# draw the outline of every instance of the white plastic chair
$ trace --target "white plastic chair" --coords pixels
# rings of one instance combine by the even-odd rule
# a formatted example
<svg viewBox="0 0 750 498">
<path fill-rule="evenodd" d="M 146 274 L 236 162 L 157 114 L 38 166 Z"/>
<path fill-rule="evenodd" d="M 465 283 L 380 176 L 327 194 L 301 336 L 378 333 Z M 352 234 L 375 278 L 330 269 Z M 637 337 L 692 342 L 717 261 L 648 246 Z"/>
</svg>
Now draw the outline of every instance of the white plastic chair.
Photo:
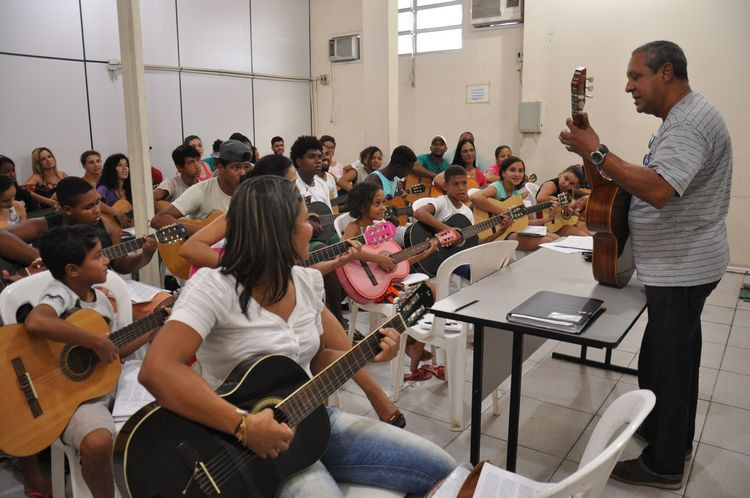
<svg viewBox="0 0 750 498">
<path fill-rule="evenodd" d="M 540 186 L 536 184 L 531 182 L 526 182 L 525 187 L 529 194 L 525 199 L 529 201 L 530 205 L 536 204 L 536 196 L 540 188 Z"/>
<path fill-rule="evenodd" d="M 0 294 L 0 316 L 4 324 L 10 324 L 17 323 L 16 313 L 19 308 L 27 303 L 33 306 L 38 305 L 42 290 L 54 279 L 48 270 L 22 279 L 6 287 Z M 82 477 L 78 451 L 74 448 L 65 444 L 58 438 L 51 446 L 51 477 L 54 496 L 65 497 L 65 458 L 67 457 L 70 470 L 72 494 L 74 498 L 88 498 L 92 496 Z M 116 273 L 110 270 L 107 273 L 107 281 L 100 286 L 106 288 L 115 300 L 117 307 L 117 323 L 121 327 L 132 323 L 132 303 L 126 282 Z"/>
<path fill-rule="evenodd" d="M 578 468 L 575 472 L 560 482 L 548 484 L 543 492 L 534 496 L 537 498 L 568 498 L 574 495 L 578 498 L 595 498 L 601 496 L 612 470 L 631 437 L 655 405 L 655 396 L 651 390 L 636 390 L 624 394 L 615 400 L 605 412 L 595 428 L 589 440 Z M 504 473 L 511 477 L 509 472 L 499 469 Z"/>
<path fill-rule="evenodd" d="M 464 430 L 464 419 L 463 415 L 465 370 L 468 324 L 464 324 L 459 332 L 445 332 L 445 318 L 435 317 L 430 330 L 426 331 L 418 327 L 411 327 L 405 332 L 418 341 L 445 348 L 446 358 L 446 380 L 448 381 L 449 411 L 451 427 L 454 431 Z M 499 270 L 507 264 L 519 242 L 507 241 L 495 241 L 466 249 L 448 258 L 440 265 L 436 277 L 436 301 L 447 297 L 450 293 L 450 280 L 455 269 L 463 265 L 470 265 L 470 284 L 475 282 L 494 272 Z M 397 401 L 403 385 L 403 372 L 406 340 L 400 341 L 398 356 L 391 361 L 391 376 L 393 399 Z"/>
<path fill-rule="evenodd" d="M 335 218 L 334 223 L 334 228 L 340 239 L 349 223 L 355 220 L 348 212 L 341 214 Z"/>
</svg>

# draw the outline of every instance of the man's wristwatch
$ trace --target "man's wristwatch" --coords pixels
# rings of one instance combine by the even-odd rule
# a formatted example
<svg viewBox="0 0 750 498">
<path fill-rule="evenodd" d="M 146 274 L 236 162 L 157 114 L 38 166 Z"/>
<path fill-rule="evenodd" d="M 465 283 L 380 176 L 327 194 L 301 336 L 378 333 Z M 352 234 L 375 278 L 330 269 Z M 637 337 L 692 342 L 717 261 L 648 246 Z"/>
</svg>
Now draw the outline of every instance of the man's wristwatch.
<svg viewBox="0 0 750 498">
<path fill-rule="evenodd" d="M 598 150 L 596 150 L 590 153 L 590 160 L 592 164 L 598 168 L 604 163 L 607 154 L 609 150 L 605 145 L 601 144 Z"/>
</svg>

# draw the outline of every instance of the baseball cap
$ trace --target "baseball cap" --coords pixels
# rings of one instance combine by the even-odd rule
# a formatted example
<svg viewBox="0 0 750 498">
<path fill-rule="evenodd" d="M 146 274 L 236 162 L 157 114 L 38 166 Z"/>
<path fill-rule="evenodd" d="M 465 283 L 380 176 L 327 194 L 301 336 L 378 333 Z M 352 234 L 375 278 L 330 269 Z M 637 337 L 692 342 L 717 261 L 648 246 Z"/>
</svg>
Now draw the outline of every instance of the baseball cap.
<svg viewBox="0 0 750 498">
<path fill-rule="evenodd" d="M 218 152 L 214 152 L 210 157 L 217 159 L 221 159 L 226 162 L 230 163 L 247 161 L 252 158 L 252 151 L 249 146 L 237 140 L 227 140 L 222 143 Z"/>
<path fill-rule="evenodd" d="M 442 135 L 437 135 L 432 138 L 431 142 L 435 140 L 436 139 L 440 139 L 444 144 L 448 144 L 447 143 L 445 139 Z"/>
</svg>

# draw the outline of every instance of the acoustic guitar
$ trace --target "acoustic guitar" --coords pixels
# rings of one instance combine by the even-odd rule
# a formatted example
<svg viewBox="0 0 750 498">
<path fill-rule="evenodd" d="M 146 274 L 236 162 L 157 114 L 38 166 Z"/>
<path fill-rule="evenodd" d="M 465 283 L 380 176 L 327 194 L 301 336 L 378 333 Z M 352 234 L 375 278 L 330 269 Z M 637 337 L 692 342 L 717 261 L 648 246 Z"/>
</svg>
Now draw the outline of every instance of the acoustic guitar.
<svg viewBox="0 0 750 498">
<path fill-rule="evenodd" d="M 629 236 L 628 214 L 630 206 L 631 196 L 592 164 L 588 158 L 584 157 L 584 169 L 591 189 L 586 210 L 586 221 L 588 230 L 593 233 L 593 255 L 592 266 L 594 278 L 600 283 L 621 288 L 627 285 L 635 269 Z M 586 98 L 587 69 L 579 66 L 575 70 L 571 83 L 572 118 L 577 127 L 582 125 L 582 114 Z"/>
<path fill-rule="evenodd" d="M 548 232 L 552 233 L 556 233 L 565 226 L 577 225 L 579 219 L 578 215 L 571 212 L 570 211 L 560 210 L 553 220 L 545 223 Z M 548 216 L 548 210 L 544 210 L 543 216 Z"/>
<path fill-rule="evenodd" d="M 500 240 L 504 239 L 511 233 L 517 233 L 526 229 L 529 225 L 529 215 L 531 214 L 550 209 L 555 204 L 562 206 L 570 203 L 570 196 L 566 193 L 557 194 L 555 201 L 548 201 L 530 206 L 525 206 L 520 196 L 512 196 L 502 201 L 490 198 L 487 200 L 492 204 L 508 214 L 513 222 L 499 237 Z M 492 214 L 480 209 L 474 209 L 474 216 L 475 222 L 480 222 L 491 218 Z M 483 237 L 490 235 L 489 231 L 479 235 Z"/>
<path fill-rule="evenodd" d="M 189 278 L 191 267 L 192 265 L 180 255 L 180 250 L 185 240 L 172 244 L 158 244 L 158 251 L 165 265 L 173 275 L 181 279 L 185 280 Z M 220 211 L 215 211 L 206 218 L 202 220 L 195 220 L 187 218 L 179 218 L 178 221 L 183 224 L 187 224 L 201 228 L 207 225 L 224 213 Z"/>
<path fill-rule="evenodd" d="M 390 240 L 395 236 L 396 228 L 391 222 L 381 222 L 372 225 L 365 230 L 363 234 L 322 248 L 311 252 L 306 259 L 296 264 L 300 266 L 308 267 L 321 262 L 330 260 L 347 252 L 351 246 L 348 241 L 355 240 L 362 244 L 380 244 Z"/>
<path fill-rule="evenodd" d="M 392 282 L 402 280 L 410 273 L 410 266 L 408 259 L 430 248 L 432 238 L 402 250 L 396 242 L 389 241 L 376 245 L 367 245 L 362 247 L 362 252 L 366 252 L 389 255 L 397 264 L 395 270 L 389 273 L 382 269 L 377 263 L 364 261 L 352 261 L 341 267 L 336 269 L 336 274 L 345 292 L 351 299 L 360 304 L 368 304 L 379 298 L 385 293 Z M 449 246 L 459 241 L 452 231 L 441 231 L 434 236 L 440 246 Z"/>
<path fill-rule="evenodd" d="M 423 177 L 417 175 L 411 172 L 406 178 L 405 183 L 405 190 L 407 193 L 407 200 L 411 204 L 418 199 L 424 197 L 429 197 L 433 196 L 431 190 L 433 186 L 431 178 Z"/>
<path fill-rule="evenodd" d="M 222 433 L 186 419 L 154 403 L 144 407 L 126 422 L 116 438 L 113 457 L 115 480 L 122 496 L 135 498 L 170 497 L 203 498 L 207 496 L 246 497 L 271 497 L 286 478 L 308 467 L 321 458 L 327 447 L 330 435 L 330 424 L 324 404 L 328 397 L 378 354 L 381 335 L 377 330 L 390 326 L 401 332 L 419 320 L 432 304 L 432 296 L 427 286 L 423 285 L 400 297 L 395 315 L 311 380 L 303 368 L 287 357 L 272 355 L 256 361 L 246 361 L 235 366 L 216 393 L 230 403 L 252 413 L 271 407 L 277 421 L 286 423 L 295 431 L 289 449 L 275 458 L 261 458 L 239 443 L 233 435 Z"/>
<path fill-rule="evenodd" d="M 117 385 L 121 368 L 119 360 L 102 365 L 93 351 L 83 347 L 39 338 L 28 333 L 22 324 L 4 326 L 0 330 L 0 356 L 4 361 L 0 362 L 0 395 L 3 401 L 0 405 L 0 450 L 15 456 L 28 456 L 40 452 L 61 435 L 77 407 L 84 402 L 107 394 Z M 162 325 L 167 317 L 165 310 L 160 310 L 108 335 L 117 348 L 122 348 Z M 109 330 L 104 318 L 92 309 L 81 309 L 71 314 L 65 321 L 94 333 L 107 334 Z"/>
<path fill-rule="evenodd" d="M 130 228 L 134 226 L 133 215 L 133 205 L 126 199 L 120 199 L 112 204 L 111 208 L 124 214 L 127 218 L 127 222 L 123 224 L 115 217 L 102 211 L 101 216 L 109 221 L 122 228 Z"/>
</svg>

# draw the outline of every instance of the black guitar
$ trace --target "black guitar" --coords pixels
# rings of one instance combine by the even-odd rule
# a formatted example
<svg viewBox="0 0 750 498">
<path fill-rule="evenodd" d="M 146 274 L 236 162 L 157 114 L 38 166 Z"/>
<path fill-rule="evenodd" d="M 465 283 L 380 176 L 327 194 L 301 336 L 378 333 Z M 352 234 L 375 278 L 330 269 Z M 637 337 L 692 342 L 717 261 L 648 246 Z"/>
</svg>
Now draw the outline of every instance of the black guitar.
<svg viewBox="0 0 750 498">
<path fill-rule="evenodd" d="M 280 356 L 267 356 L 255 362 L 245 361 L 236 366 L 217 390 L 218 394 L 234 405 L 252 412 L 271 407 L 278 422 L 285 422 L 294 429 L 294 436 L 289 449 L 275 458 L 262 459 L 240 444 L 234 436 L 222 433 L 186 419 L 153 403 L 141 409 L 128 420 L 119 433 L 115 442 L 113 458 L 115 479 L 122 496 L 135 498 L 224 496 L 231 497 L 270 497 L 287 477 L 304 469 L 320 459 L 326 449 L 330 435 L 330 425 L 324 403 L 330 395 L 378 354 L 381 335 L 376 330 L 311 380 L 300 366 L 290 359 Z M 395 315 L 380 327 L 392 327 L 401 332 L 419 320 L 433 302 L 430 290 L 424 284 L 412 292 L 402 295 Z"/>
</svg>

